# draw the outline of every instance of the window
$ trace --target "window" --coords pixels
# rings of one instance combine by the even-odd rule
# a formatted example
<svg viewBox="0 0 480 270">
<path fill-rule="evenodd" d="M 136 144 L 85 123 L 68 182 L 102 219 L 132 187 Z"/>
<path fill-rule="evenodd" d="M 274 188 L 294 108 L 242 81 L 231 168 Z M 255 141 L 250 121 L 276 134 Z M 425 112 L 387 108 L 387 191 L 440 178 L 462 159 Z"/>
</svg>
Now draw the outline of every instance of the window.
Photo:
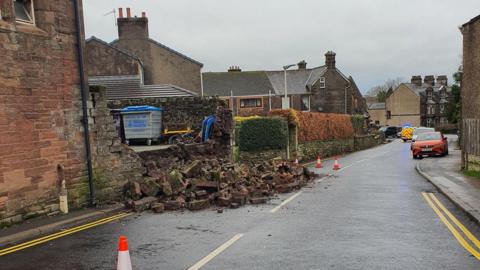
<svg viewBox="0 0 480 270">
<path fill-rule="evenodd" d="M 446 98 L 446 93 L 443 89 L 440 93 L 440 95 L 442 99 Z"/>
<path fill-rule="evenodd" d="M 432 105 L 428 105 L 427 108 L 427 114 L 432 115 L 430 114 L 435 114 L 434 106 Z"/>
<path fill-rule="evenodd" d="M 446 105 L 442 104 L 440 106 L 440 114 L 443 114 L 445 110 L 445 106 Z"/>
<path fill-rule="evenodd" d="M 432 91 L 428 91 L 427 93 L 427 97 L 429 100 L 433 99 L 433 92 Z"/>
<path fill-rule="evenodd" d="M 320 81 L 319 79 L 320 84 L 320 88 L 325 88 L 326 86 L 326 84 L 325 77 L 320 77 Z"/>
<path fill-rule="evenodd" d="M 14 11 L 16 19 L 16 20 L 20 22 L 34 24 L 34 15 L 33 0 L 14 0 Z"/>
<path fill-rule="evenodd" d="M 301 110 L 304 111 L 310 111 L 310 96 L 306 95 L 302 96 L 301 97 Z"/>
<path fill-rule="evenodd" d="M 387 119 L 391 119 L 391 111 L 387 111 L 386 117 Z"/>
<path fill-rule="evenodd" d="M 247 108 L 262 107 L 262 102 L 261 98 L 253 98 L 251 99 L 241 99 L 240 102 L 240 107 L 243 108 Z"/>
<path fill-rule="evenodd" d="M 427 122 L 427 126 L 430 126 L 432 122 L 432 119 L 431 118 L 427 118 L 426 121 Z"/>
</svg>

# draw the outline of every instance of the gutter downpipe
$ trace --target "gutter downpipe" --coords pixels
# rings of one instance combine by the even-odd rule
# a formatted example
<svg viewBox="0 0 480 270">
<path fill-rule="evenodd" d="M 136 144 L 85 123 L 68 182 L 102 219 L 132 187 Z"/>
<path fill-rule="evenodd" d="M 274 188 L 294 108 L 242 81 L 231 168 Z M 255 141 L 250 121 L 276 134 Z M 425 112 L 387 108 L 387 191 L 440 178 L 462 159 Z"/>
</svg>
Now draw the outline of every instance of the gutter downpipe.
<svg viewBox="0 0 480 270">
<path fill-rule="evenodd" d="M 87 96 L 86 85 L 84 67 L 84 53 L 82 45 L 82 37 L 81 20 L 80 11 L 79 0 L 73 0 L 74 4 L 77 44 L 79 67 L 80 82 L 82 103 L 82 110 L 83 114 L 82 119 L 82 123 L 84 131 L 84 139 L 86 154 L 87 164 L 87 168 L 89 191 L 89 206 L 93 208 L 96 204 L 95 199 L 95 195 L 93 183 L 93 171 L 92 162 L 91 147 L 89 133 L 88 119 Z"/>
</svg>

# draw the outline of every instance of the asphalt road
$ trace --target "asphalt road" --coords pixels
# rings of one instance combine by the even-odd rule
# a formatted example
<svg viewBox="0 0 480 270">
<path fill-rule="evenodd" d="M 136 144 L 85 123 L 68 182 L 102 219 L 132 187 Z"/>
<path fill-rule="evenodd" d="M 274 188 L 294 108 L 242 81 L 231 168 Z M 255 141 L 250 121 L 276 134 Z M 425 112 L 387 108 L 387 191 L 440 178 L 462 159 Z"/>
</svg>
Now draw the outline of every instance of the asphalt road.
<svg viewBox="0 0 480 270">
<path fill-rule="evenodd" d="M 206 263 L 200 269 L 465 269 L 480 269 L 480 262 L 462 247 L 422 196 L 422 192 L 432 192 L 475 236 L 480 237 L 480 228 L 435 190 L 433 186 L 416 173 L 414 166 L 417 161 L 411 158 L 409 145 L 399 141 L 349 155 L 340 159 L 343 169 L 332 176 L 303 189 L 300 193 L 287 194 L 265 205 L 245 207 L 233 210 L 227 209 L 221 215 L 213 209 L 198 212 L 170 213 L 159 215 L 147 213 L 130 217 L 7 255 L 0 257 L 0 269 L 115 269 L 117 238 L 121 233 L 128 237 L 133 269 L 187 269 L 205 258 L 200 264 Z M 331 173 L 332 161 L 326 161 L 321 173 Z M 212 252 L 221 246 L 221 253 Z M 277 207 L 284 201 L 283 207 Z"/>
</svg>

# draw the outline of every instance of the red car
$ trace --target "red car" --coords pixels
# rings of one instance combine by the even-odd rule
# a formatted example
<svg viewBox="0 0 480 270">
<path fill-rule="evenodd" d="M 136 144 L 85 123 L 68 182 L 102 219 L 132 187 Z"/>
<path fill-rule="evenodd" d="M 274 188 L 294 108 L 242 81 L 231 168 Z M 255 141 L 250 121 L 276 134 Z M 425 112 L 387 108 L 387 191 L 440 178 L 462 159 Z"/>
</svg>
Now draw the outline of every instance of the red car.
<svg viewBox="0 0 480 270">
<path fill-rule="evenodd" d="M 448 145 L 447 138 L 443 136 L 440 132 L 429 132 L 425 133 L 419 134 L 415 142 L 411 146 L 412 154 L 414 159 L 421 158 L 425 155 L 430 156 L 443 156 L 448 155 Z"/>
</svg>

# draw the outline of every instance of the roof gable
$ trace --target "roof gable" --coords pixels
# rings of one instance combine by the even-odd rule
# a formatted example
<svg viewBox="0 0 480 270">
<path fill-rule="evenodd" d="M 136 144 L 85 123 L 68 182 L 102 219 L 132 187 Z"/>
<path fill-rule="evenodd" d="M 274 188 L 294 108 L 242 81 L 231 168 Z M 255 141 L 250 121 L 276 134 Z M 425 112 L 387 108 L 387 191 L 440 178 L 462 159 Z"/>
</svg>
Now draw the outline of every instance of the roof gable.
<svg viewBox="0 0 480 270">
<path fill-rule="evenodd" d="M 143 66 L 143 64 L 140 58 L 128 51 L 120 48 L 118 48 L 100 39 L 95 37 L 96 36 L 92 36 L 86 40 L 86 44 L 87 43 L 95 42 L 103 46 L 107 47 L 123 54 L 137 61 Z"/>
</svg>

